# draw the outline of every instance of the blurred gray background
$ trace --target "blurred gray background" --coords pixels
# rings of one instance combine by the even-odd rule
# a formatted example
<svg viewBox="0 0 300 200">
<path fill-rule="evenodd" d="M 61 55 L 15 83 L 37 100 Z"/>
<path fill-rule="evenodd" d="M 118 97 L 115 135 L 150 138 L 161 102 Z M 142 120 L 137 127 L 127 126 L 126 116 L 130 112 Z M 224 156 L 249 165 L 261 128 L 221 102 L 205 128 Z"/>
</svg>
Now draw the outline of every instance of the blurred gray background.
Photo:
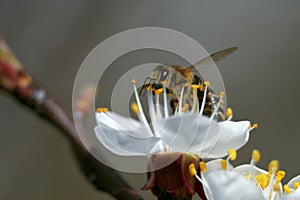
<svg viewBox="0 0 300 200">
<path fill-rule="evenodd" d="M 239 46 L 239 51 L 218 64 L 225 83 L 228 105 L 234 109 L 235 119 L 249 119 L 260 124 L 259 129 L 252 132 L 251 140 L 239 153 L 238 163 L 249 162 L 252 148 L 259 148 L 262 153 L 262 161 L 258 164 L 264 168 L 271 159 L 280 159 L 282 169 L 287 171 L 286 181 L 300 172 L 299 144 L 300 134 L 298 123 L 300 108 L 299 104 L 300 40 L 300 0 L 237 1 L 231 0 L 226 1 L 202 0 L 192 1 L 166 0 L 162 1 L 122 0 L 90 1 L 68 0 L 52 1 L 32 1 L 0 0 L 0 30 L 15 53 L 31 74 L 61 98 L 63 104 L 71 109 L 71 98 L 73 82 L 78 68 L 85 57 L 93 47 L 110 36 L 128 29 L 146 26 L 154 26 L 170 28 L 185 33 L 196 40 L 211 53 L 232 46 Z M 113 199 L 107 195 L 95 190 L 80 173 L 70 152 L 68 144 L 58 131 L 5 95 L 0 95 L 0 123 L 1 127 L 0 154 L 0 199 L 42 199 L 46 200 L 59 199 Z M 143 184 L 146 177 L 142 174 L 122 174 L 138 190 Z M 140 192 L 147 199 L 155 199 L 150 193 Z"/>
</svg>

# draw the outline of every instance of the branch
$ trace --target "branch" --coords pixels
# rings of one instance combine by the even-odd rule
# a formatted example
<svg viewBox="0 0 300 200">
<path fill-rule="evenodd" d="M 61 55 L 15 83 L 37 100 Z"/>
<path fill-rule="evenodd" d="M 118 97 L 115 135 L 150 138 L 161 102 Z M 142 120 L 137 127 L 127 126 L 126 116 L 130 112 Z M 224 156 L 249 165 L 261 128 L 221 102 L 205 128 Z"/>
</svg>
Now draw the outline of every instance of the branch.
<svg viewBox="0 0 300 200">
<path fill-rule="evenodd" d="M 86 150 L 80 140 L 72 118 L 48 91 L 37 83 L 30 75 L 21 68 L 23 67 L 9 49 L 2 37 L 0 35 L 0 88 L 20 102 L 25 106 L 31 108 L 31 110 L 61 130 L 65 137 L 69 140 L 76 158 L 82 171 L 93 185 L 98 189 L 108 193 L 115 197 L 117 199 L 127 200 L 142 199 L 126 182 L 117 172 L 98 161 Z"/>
</svg>

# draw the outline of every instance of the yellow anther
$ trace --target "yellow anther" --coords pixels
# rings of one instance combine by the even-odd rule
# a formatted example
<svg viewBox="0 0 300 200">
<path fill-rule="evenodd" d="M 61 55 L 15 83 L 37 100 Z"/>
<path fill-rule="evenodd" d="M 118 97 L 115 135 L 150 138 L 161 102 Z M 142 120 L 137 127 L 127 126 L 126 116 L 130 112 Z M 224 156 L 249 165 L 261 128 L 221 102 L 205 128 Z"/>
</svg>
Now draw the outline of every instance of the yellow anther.
<svg viewBox="0 0 300 200">
<path fill-rule="evenodd" d="M 285 184 L 283 188 L 285 192 L 289 194 L 290 193 L 292 193 L 292 190 L 286 185 Z"/>
<path fill-rule="evenodd" d="M 260 185 L 262 189 L 264 189 L 268 186 L 269 182 L 269 178 L 264 174 L 263 173 L 258 175 L 255 177 L 256 182 Z"/>
<path fill-rule="evenodd" d="M 134 79 L 132 79 L 131 82 L 132 84 L 136 84 L 136 80 Z"/>
<path fill-rule="evenodd" d="M 259 162 L 259 161 L 261 157 L 260 151 L 256 149 L 255 148 L 252 152 L 252 159 L 255 163 Z"/>
<path fill-rule="evenodd" d="M 210 85 L 210 82 L 209 81 L 205 81 L 204 84 L 206 86 Z"/>
<path fill-rule="evenodd" d="M 299 188 L 300 184 L 300 182 L 295 182 L 294 185 L 294 190 L 297 190 Z"/>
<path fill-rule="evenodd" d="M 204 91 L 205 90 L 205 86 L 203 85 L 199 85 L 199 87 L 200 91 Z"/>
<path fill-rule="evenodd" d="M 276 174 L 276 180 L 281 181 L 285 176 L 286 172 L 282 170 L 279 170 Z"/>
<path fill-rule="evenodd" d="M 227 168 L 227 161 L 225 160 L 221 160 L 221 166 L 223 170 L 226 170 Z"/>
<path fill-rule="evenodd" d="M 231 108 L 227 108 L 226 113 L 226 118 L 229 118 L 232 114 L 233 112 Z"/>
<path fill-rule="evenodd" d="M 276 174 L 275 182 L 273 186 L 273 189 L 276 191 L 280 190 L 280 182 L 285 176 L 285 172 L 283 171 L 278 171 Z"/>
<path fill-rule="evenodd" d="M 134 102 L 131 104 L 131 108 L 134 113 L 137 114 L 140 112 L 138 105 Z"/>
<path fill-rule="evenodd" d="M 199 165 L 201 172 L 205 172 L 206 170 L 206 163 L 203 161 L 202 160 L 199 164 Z"/>
<path fill-rule="evenodd" d="M 195 176 L 197 173 L 197 171 L 194 164 L 192 162 L 189 166 L 189 172 L 191 176 Z"/>
<path fill-rule="evenodd" d="M 183 84 L 184 87 L 187 87 L 188 85 L 187 81 L 186 83 Z"/>
<path fill-rule="evenodd" d="M 228 155 L 230 160 L 235 160 L 237 156 L 236 150 L 234 149 L 229 149 L 228 151 Z"/>
<path fill-rule="evenodd" d="M 249 129 L 254 128 L 258 128 L 258 123 L 253 123 L 255 124 L 250 124 L 248 128 Z"/>
<path fill-rule="evenodd" d="M 221 91 L 219 95 L 220 97 L 224 97 L 225 95 L 224 91 Z"/>
<path fill-rule="evenodd" d="M 154 90 L 155 95 L 161 94 L 163 92 L 163 88 L 158 89 Z"/>
<path fill-rule="evenodd" d="M 149 85 L 147 88 L 148 93 L 151 89 L 151 86 Z"/>
<path fill-rule="evenodd" d="M 268 166 L 269 172 L 274 173 L 278 171 L 279 167 L 279 161 L 277 160 L 272 160 L 269 164 Z"/>
<path fill-rule="evenodd" d="M 96 111 L 100 113 L 103 112 L 104 112 L 104 113 L 108 111 L 108 108 L 104 107 L 100 107 L 99 109 L 98 107 Z"/>
<path fill-rule="evenodd" d="M 248 179 L 252 180 L 252 175 L 251 174 L 249 175 L 248 173 L 244 175 L 245 179 L 248 180 L 250 180 Z"/>
<path fill-rule="evenodd" d="M 194 84 L 192 84 L 192 88 L 195 89 L 196 89 L 200 88 L 200 85 Z"/>
</svg>

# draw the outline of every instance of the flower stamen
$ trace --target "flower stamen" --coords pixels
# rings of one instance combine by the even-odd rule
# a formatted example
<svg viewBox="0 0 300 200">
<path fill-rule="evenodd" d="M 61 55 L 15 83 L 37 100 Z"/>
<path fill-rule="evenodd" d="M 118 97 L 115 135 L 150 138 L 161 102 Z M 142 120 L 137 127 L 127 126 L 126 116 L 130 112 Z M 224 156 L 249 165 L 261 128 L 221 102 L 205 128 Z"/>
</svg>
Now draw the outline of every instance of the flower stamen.
<svg viewBox="0 0 300 200">
<path fill-rule="evenodd" d="M 198 112 L 199 108 L 198 95 L 198 93 L 197 95 L 198 91 L 199 87 L 200 89 L 200 85 L 193 84 L 192 86 L 193 92 L 193 103 L 192 107 L 191 112 L 195 112 L 197 110 Z"/>
<path fill-rule="evenodd" d="M 274 191 L 276 191 L 277 186 L 275 186 L 276 182 L 276 172 L 278 171 L 279 167 L 279 161 L 277 160 L 273 160 L 269 163 L 268 167 L 269 171 L 268 177 L 269 175 L 270 180 L 268 185 L 266 189 L 265 190 L 265 194 L 267 194 L 266 199 L 271 199 L 273 192 Z"/>
<path fill-rule="evenodd" d="M 191 176 L 193 176 L 197 175 L 197 171 L 195 167 L 194 163 L 193 163 L 189 165 L 189 172 Z"/>
<path fill-rule="evenodd" d="M 275 182 L 273 186 L 274 191 L 279 191 L 280 188 L 280 184 L 281 180 L 285 177 L 285 171 L 281 171 L 283 170 L 279 171 L 276 173 L 276 175 Z"/>
<path fill-rule="evenodd" d="M 183 100 L 184 90 L 187 85 L 185 84 L 184 84 L 181 90 L 179 101 L 178 106 L 178 113 L 180 114 L 182 112 L 182 108 Z"/>
<path fill-rule="evenodd" d="M 252 157 L 250 162 L 250 166 L 248 174 L 252 177 L 252 172 L 256 163 L 259 162 L 259 161 L 261 157 L 260 151 L 256 149 L 255 148 L 252 152 Z M 261 186 L 261 187 L 265 186 L 263 187 L 267 187 L 268 183 L 267 181 L 267 184 L 263 178 L 265 177 L 261 177 L 258 175 L 259 176 L 254 178 L 257 178 L 263 182 L 259 182 L 259 183 Z M 262 174 L 261 176 L 263 176 Z"/>
<path fill-rule="evenodd" d="M 269 173 L 274 174 L 278 171 L 279 167 L 279 161 L 277 160 L 273 160 L 269 163 L 268 167 L 269 171 Z"/>
<path fill-rule="evenodd" d="M 221 166 L 223 170 L 227 170 L 227 160 L 221 160 Z"/>
<path fill-rule="evenodd" d="M 164 108 L 165 118 L 168 118 L 169 116 L 169 114 L 167 102 L 167 95 L 165 85 L 163 88 L 164 92 L 163 90 L 164 105 Z"/>
<path fill-rule="evenodd" d="M 256 128 L 258 128 L 258 123 L 253 123 L 255 124 L 250 124 L 249 127 L 249 131 L 251 131 Z"/>
<path fill-rule="evenodd" d="M 294 185 L 294 190 L 297 190 L 300 186 L 300 182 L 295 182 Z"/>
<path fill-rule="evenodd" d="M 255 177 L 255 179 L 257 184 L 263 189 L 264 189 L 268 186 L 269 182 L 269 178 L 264 174 L 262 173 L 258 175 Z"/>
<path fill-rule="evenodd" d="M 259 162 L 259 161 L 261 157 L 260 151 L 256 149 L 255 148 L 252 152 L 252 157 L 251 164 L 252 162 L 255 163 Z"/>
<path fill-rule="evenodd" d="M 196 168 L 194 164 L 195 163 L 191 163 L 189 166 L 189 172 L 191 176 L 195 176 L 198 181 L 202 184 L 202 186 L 206 188 L 209 194 L 210 195 L 211 195 L 211 191 L 209 187 L 205 181 L 206 180 L 203 180 L 198 176 Z M 206 166 L 205 162 L 200 162 L 199 165 L 202 173 L 206 171 Z"/>
<path fill-rule="evenodd" d="M 155 107 L 156 109 L 156 115 L 157 119 L 161 119 L 162 117 L 162 115 L 159 102 L 160 96 L 159 94 L 156 94 L 155 98 L 156 97 Z"/>
<path fill-rule="evenodd" d="M 285 184 L 283 188 L 285 192 L 289 194 L 293 192 L 291 188 L 290 188 L 286 185 Z"/>
<path fill-rule="evenodd" d="M 139 96 L 136 85 L 136 81 L 135 79 L 131 79 L 133 80 L 131 81 L 133 85 L 134 92 L 135 94 L 136 102 L 135 104 L 137 105 L 131 105 L 133 110 L 138 116 L 139 119 L 150 132 L 153 133 L 153 132 L 150 127 L 148 122 L 144 114 L 142 106 L 140 101 Z"/>
<path fill-rule="evenodd" d="M 153 94 L 151 90 L 151 86 L 150 85 L 147 89 L 148 92 L 147 92 L 149 112 L 150 117 L 152 124 L 156 119 L 156 115 L 154 107 L 153 98 Z M 149 87 L 149 91 L 148 89 Z"/>
<path fill-rule="evenodd" d="M 199 113 L 200 116 L 202 116 L 204 109 L 206 100 L 208 85 L 211 84 L 207 81 L 205 81 L 204 84 L 205 88 L 204 91 L 203 98 L 201 106 Z"/>
<path fill-rule="evenodd" d="M 134 113 L 138 115 L 140 112 L 140 111 L 137 104 L 135 102 L 131 104 L 131 108 Z"/>
<path fill-rule="evenodd" d="M 226 159 L 235 160 L 236 160 L 237 156 L 236 150 L 234 149 L 229 149 L 228 152 L 228 158 Z"/>
<path fill-rule="evenodd" d="M 233 112 L 231 108 L 227 108 L 226 113 L 226 120 L 229 121 L 231 120 L 233 116 Z"/>
<path fill-rule="evenodd" d="M 195 166 L 194 163 L 191 163 L 188 168 L 189 168 L 189 172 L 191 176 L 195 176 L 196 177 L 198 181 L 202 183 L 203 186 L 204 184 L 204 183 L 202 179 L 197 175 L 197 171 Z"/>
<path fill-rule="evenodd" d="M 204 172 L 202 173 L 206 172 L 207 166 L 206 168 L 206 163 L 203 161 L 202 160 L 199 164 L 199 165 L 201 172 Z"/>
<path fill-rule="evenodd" d="M 221 91 L 219 95 L 220 97 L 216 107 L 214 111 L 211 115 L 210 119 L 213 119 L 217 113 L 221 104 L 222 101 L 225 95 L 225 94 L 222 90 L 222 93 Z"/>
<path fill-rule="evenodd" d="M 236 160 L 237 156 L 236 150 L 234 149 L 229 149 L 227 152 L 228 156 L 226 160 L 221 160 L 221 165 L 223 170 L 227 170 L 229 168 L 227 167 L 229 164 L 229 160 Z"/>
</svg>

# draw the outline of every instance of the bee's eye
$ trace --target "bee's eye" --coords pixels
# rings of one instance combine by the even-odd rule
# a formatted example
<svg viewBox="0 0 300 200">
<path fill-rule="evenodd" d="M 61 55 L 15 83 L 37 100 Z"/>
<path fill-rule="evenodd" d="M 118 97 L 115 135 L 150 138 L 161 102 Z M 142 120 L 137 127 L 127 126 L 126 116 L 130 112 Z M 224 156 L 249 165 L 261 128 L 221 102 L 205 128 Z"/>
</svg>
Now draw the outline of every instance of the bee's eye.
<svg viewBox="0 0 300 200">
<path fill-rule="evenodd" d="M 160 81 L 166 81 L 169 75 L 169 70 L 165 69 L 162 69 L 160 79 Z"/>
<path fill-rule="evenodd" d="M 202 86 L 203 82 L 202 79 L 198 76 L 196 75 L 194 75 L 192 84 L 200 85 L 201 84 Z"/>
</svg>

